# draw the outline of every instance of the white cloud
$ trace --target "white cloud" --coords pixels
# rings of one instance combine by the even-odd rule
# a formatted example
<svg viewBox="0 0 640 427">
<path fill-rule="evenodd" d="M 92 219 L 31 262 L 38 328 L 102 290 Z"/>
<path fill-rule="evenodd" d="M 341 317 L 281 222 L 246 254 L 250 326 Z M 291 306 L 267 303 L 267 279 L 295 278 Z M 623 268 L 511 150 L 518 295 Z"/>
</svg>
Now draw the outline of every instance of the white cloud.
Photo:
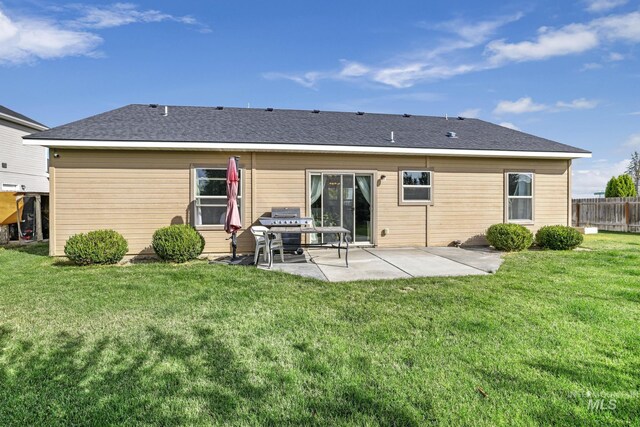
<svg viewBox="0 0 640 427">
<path fill-rule="evenodd" d="M 166 21 L 173 21 L 189 25 L 200 25 L 197 20 L 190 16 L 176 16 L 151 9 L 149 10 L 139 10 L 135 4 L 127 3 L 116 3 L 111 5 L 103 6 L 74 5 L 69 7 L 78 10 L 82 14 L 79 18 L 69 21 L 69 25 L 78 28 L 85 28 L 100 29 L 116 27 L 136 23 L 154 23 Z M 202 26 L 203 29 L 207 27 Z"/>
<path fill-rule="evenodd" d="M 580 110 L 587 109 L 593 109 L 600 103 L 596 100 L 591 100 L 584 98 L 579 98 L 568 102 L 558 101 L 555 106 L 561 109 Z"/>
<path fill-rule="evenodd" d="M 623 41 L 635 43 L 640 42 L 640 12 L 633 12 L 628 14 L 616 15 L 612 15 L 592 21 L 591 27 L 600 34 L 602 38 L 612 41 Z"/>
<path fill-rule="evenodd" d="M 502 122 L 498 125 L 514 130 L 519 131 L 521 131 L 521 129 L 514 124 L 510 122 Z"/>
<path fill-rule="evenodd" d="M 515 114 L 520 114 L 538 112 L 558 112 L 572 110 L 578 110 L 593 109 L 598 105 L 599 101 L 582 98 L 575 99 L 569 102 L 563 101 L 558 101 L 553 105 L 549 105 L 537 103 L 530 97 L 523 97 L 515 101 L 501 100 L 493 111 L 494 115 Z"/>
<path fill-rule="evenodd" d="M 585 71 L 592 70 L 600 69 L 604 66 L 602 64 L 596 63 L 587 63 L 582 66 L 581 71 Z"/>
<path fill-rule="evenodd" d="M 468 21 L 457 19 L 430 26 L 433 28 L 442 30 L 457 35 L 462 39 L 474 45 L 477 45 L 485 41 L 490 37 L 495 34 L 497 30 L 505 25 L 516 21 L 522 18 L 524 14 L 520 12 L 513 15 L 499 17 L 492 20 L 466 22 Z"/>
<path fill-rule="evenodd" d="M 318 80 L 325 78 L 325 74 L 318 72 L 312 71 L 301 74 L 292 74 L 272 72 L 263 74 L 263 77 L 270 80 L 275 80 L 282 79 L 289 80 L 308 88 L 314 88 Z"/>
<path fill-rule="evenodd" d="M 632 112 L 628 114 L 630 115 L 640 115 L 640 111 L 635 111 L 637 112 Z"/>
<path fill-rule="evenodd" d="M 427 29 L 447 32 L 448 37 L 439 41 L 435 47 L 402 54 L 377 65 L 368 65 L 357 62 L 343 61 L 343 66 L 336 70 L 299 73 L 265 73 L 265 78 L 285 78 L 307 87 L 314 87 L 322 80 L 361 80 L 398 88 L 406 88 L 422 82 L 432 82 L 470 73 L 499 68 L 514 62 L 539 61 L 557 57 L 580 54 L 599 48 L 606 52 L 615 43 L 640 43 L 640 12 L 631 12 L 626 14 L 610 15 L 582 23 L 572 23 L 558 28 L 540 27 L 536 36 L 528 40 L 513 42 L 502 39 L 492 40 L 484 46 L 484 55 L 469 61 L 469 55 L 474 53 L 473 49 L 486 43 L 502 26 L 521 18 L 521 14 L 472 23 L 460 20 L 450 21 L 434 25 L 421 25 Z M 604 60 L 608 62 L 624 60 L 623 55 L 611 51 Z M 582 71 L 602 68 L 601 64 L 591 62 L 583 65 Z"/>
<path fill-rule="evenodd" d="M 502 16 L 495 19 L 476 22 L 469 22 L 461 20 L 449 21 L 435 25 L 421 24 L 422 27 L 447 33 L 447 38 L 439 45 L 434 48 L 404 54 L 376 66 L 343 60 L 342 67 L 336 70 L 295 73 L 267 72 L 262 75 L 268 79 L 288 79 L 306 87 L 313 88 L 322 80 L 349 80 L 362 79 L 372 82 L 396 88 L 408 88 L 419 82 L 436 81 L 489 68 L 486 64 L 464 63 L 451 63 L 447 58 L 454 53 L 475 47 L 483 43 L 501 27 L 522 17 L 521 13 L 508 16 Z"/>
<path fill-rule="evenodd" d="M 464 64 L 455 66 L 441 65 L 435 65 L 433 66 L 425 64 L 416 63 L 397 67 L 383 68 L 379 69 L 372 74 L 372 80 L 376 82 L 381 83 L 398 88 L 405 88 L 410 87 L 420 81 L 435 81 L 475 71 L 477 66 Z"/>
<path fill-rule="evenodd" d="M 366 66 L 362 64 L 355 62 L 351 62 L 345 61 L 342 69 L 339 74 L 343 77 L 358 77 L 363 76 L 369 73 L 370 69 Z"/>
<path fill-rule="evenodd" d="M 135 23 L 146 23 L 170 21 L 197 26 L 201 32 L 209 32 L 208 28 L 189 16 L 175 16 L 155 10 L 139 10 L 135 5 L 128 3 L 117 3 L 113 5 L 101 7 L 75 4 L 52 10 L 80 13 L 79 17 L 69 20 L 57 20 L 26 16 L 9 16 L 0 9 L 0 65 L 28 63 L 41 59 L 51 59 L 72 56 L 89 56 L 96 57 L 101 55 L 95 50 L 104 40 L 94 31 Z"/>
<path fill-rule="evenodd" d="M 557 29 L 542 27 L 538 30 L 539 34 L 535 40 L 515 43 L 508 43 L 503 40 L 496 40 L 489 43 L 486 48 L 485 52 L 489 57 L 490 62 L 496 64 L 503 64 L 509 62 L 516 62 L 544 60 L 552 57 L 583 53 L 600 46 L 606 41 L 611 42 L 623 42 L 636 43 L 640 42 L 640 12 L 633 12 L 625 14 L 612 15 L 594 20 L 585 24 L 581 23 L 573 23 Z M 619 54 L 610 54 L 610 60 L 617 60 L 622 59 Z"/>
<path fill-rule="evenodd" d="M 621 54 L 616 52 L 610 52 L 607 58 L 608 61 L 614 62 L 621 61 L 625 59 L 624 55 Z"/>
<path fill-rule="evenodd" d="M 573 197 L 594 197 L 594 193 L 604 191 L 607 183 L 612 176 L 618 176 L 625 172 L 630 160 L 626 159 L 615 163 L 611 163 L 606 161 L 590 161 L 590 167 L 583 168 L 579 167 L 574 167 L 572 177 Z M 582 159 L 579 164 L 582 164 Z"/>
<path fill-rule="evenodd" d="M 640 147 L 640 133 L 636 133 L 629 136 L 623 145 L 626 147 Z"/>
<path fill-rule="evenodd" d="M 56 23 L 40 19 L 28 18 L 11 19 L 0 10 L 0 64 L 17 64 L 30 62 L 40 59 L 47 59 L 60 58 L 68 56 L 80 56 L 95 55 L 95 49 L 103 40 L 98 35 L 87 32 L 65 29 Z"/>
<path fill-rule="evenodd" d="M 588 26 L 581 24 L 573 24 L 554 30 L 544 27 L 540 29 L 538 37 L 533 41 L 525 41 L 517 43 L 507 43 L 503 40 L 492 41 L 487 45 L 486 49 L 490 62 L 497 64 L 508 62 L 517 62 L 537 60 L 541 60 L 556 56 L 581 53 L 594 48 L 599 44 L 598 36 Z"/>
<path fill-rule="evenodd" d="M 627 3 L 627 0 L 586 0 L 587 6 L 587 11 L 595 13 L 604 12 L 623 5 Z"/>
<path fill-rule="evenodd" d="M 463 111 L 458 114 L 458 116 L 466 118 L 478 118 L 480 114 L 481 110 L 480 108 L 471 108 L 473 109 L 468 109 Z"/>
<path fill-rule="evenodd" d="M 542 111 L 547 109 L 548 106 L 541 104 L 537 104 L 529 97 L 524 97 L 514 101 L 510 101 L 504 100 L 499 102 L 493 112 L 493 113 L 497 115 L 510 114 L 519 114 Z"/>
</svg>

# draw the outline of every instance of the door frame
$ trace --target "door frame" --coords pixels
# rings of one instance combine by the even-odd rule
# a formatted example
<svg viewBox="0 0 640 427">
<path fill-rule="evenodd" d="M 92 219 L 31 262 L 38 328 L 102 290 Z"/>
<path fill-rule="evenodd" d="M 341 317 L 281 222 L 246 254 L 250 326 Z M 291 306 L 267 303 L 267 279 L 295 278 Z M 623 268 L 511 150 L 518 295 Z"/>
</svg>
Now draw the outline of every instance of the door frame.
<svg viewBox="0 0 640 427">
<path fill-rule="evenodd" d="M 348 174 L 361 175 L 371 175 L 372 180 L 371 184 L 372 196 L 372 200 L 370 204 L 371 212 L 371 241 L 362 243 L 353 241 L 352 245 L 377 246 L 377 226 L 378 218 L 377 199 L 377 188 L 380 181 L 378 174 L 378 170 L 362 169 L 314 169 L 305 169 L 305 208 L 306 216 L 311 217 L 311 206 L 310 202 L 311 190 L 311 174 Z M 357 185 L 354 178 L 354 186 Z"/>
</svg>

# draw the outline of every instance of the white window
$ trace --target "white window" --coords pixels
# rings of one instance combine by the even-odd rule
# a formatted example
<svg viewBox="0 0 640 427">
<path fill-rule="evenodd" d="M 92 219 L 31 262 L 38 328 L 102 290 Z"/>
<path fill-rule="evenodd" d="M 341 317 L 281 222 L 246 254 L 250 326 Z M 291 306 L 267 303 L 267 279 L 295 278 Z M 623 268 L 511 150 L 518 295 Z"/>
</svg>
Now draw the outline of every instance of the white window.
<svg viewBox="0 0 640 427">
<path fill-rule="evenodd" d="M 533 222 L 533 184 L 534 174 L 530 172 L 508 172 L 506 175 L 506 188 L 507 216 L 508 222 Z"/>
<path fill-rule="evenodd" d="M 400 190 L 401 204 L 421 204 L 430 203 L 432 200 L 432 171 L 426 170 L 404 170 L 400 172 Z"/>
<path fill-rule="evenodd" d="M 227 205 L 226 184 L 226 168 L 195 168 L 195 225 L 224 225 Z M 238 197 L 238 208 L 242 216 L 242 170 L 239 170 Z"/>
</svg>

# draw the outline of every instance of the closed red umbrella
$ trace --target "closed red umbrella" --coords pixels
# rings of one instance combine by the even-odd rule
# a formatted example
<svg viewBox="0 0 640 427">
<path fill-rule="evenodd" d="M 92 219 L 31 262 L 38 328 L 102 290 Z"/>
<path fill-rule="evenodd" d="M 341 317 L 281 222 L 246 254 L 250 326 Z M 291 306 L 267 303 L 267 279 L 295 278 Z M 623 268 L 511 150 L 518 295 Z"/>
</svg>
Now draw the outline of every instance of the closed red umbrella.
<svg viewBox="0 0 640 427">
<path fill-rule="evenodd" d="M 226 179 L 227 189 L 227 209 L 225 223 L 225 231 L 232 234 L 233 256 L 234 260 L 236 257 L 236 250 L 237 246 L 236 231 L 242 228 L 239 211 L 237 203 L 238 187 L 239 178 L 237 164 L 235 158 L 231 157 L 228 162 Z"/>
</svg>

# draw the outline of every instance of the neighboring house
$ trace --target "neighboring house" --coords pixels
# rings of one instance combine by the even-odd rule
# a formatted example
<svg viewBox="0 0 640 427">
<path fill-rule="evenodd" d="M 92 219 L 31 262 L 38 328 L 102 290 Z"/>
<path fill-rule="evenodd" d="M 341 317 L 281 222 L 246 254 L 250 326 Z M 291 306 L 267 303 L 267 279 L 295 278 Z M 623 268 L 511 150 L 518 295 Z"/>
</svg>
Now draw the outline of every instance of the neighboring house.
<svg viewBox="0 0 640 427">
<path fill-rule="evenodd" d="M 25 144 L 51 147 L 51 255 L 62 255 L 65 242 L 72 234 L 103 228 L 114 228 L 127 238 L 131 254 L 149 252 L 153 231 L 172 223 L 190 223 L 200 230 L 206 239 L 206 252 L 229 252 L 229 245 L 221 222 L 226 205 L 224 172 L 229 156 L 240 156 L 241 179 L 239 202 L 244 229 L 239 238 L 239 251 L 253 251 L 253 239 L 247 229 L 274 206 L 297 207 L 323 225 L 338 224 L 351 229 L 355 243 L 387 247 L 448 245 L 455 240 L 481 244 L 486 228 L 493 223 L 518 222 L 534 230 L 547 224 L 571 224 L 571 160 L 591 156 L 590 152 L 475 119 L 319 111 L 142 105 L 130 105 L 23 138 Z"/>
<path fill-rule="evenodd" d="M 48 194 L 49 188 L 47 165 L 47 148 L 35 146 L 25 146 L 22 140 L 23 136 L 48 129 L 45 125 L 5 107 L 0 105 L 0 225 L 1 231 L 0 242 L 6 240 L 7 227 L 11 227 L 11 236 L 18 239 L 18 216 L 22 217 L 23 209 L 27 212 L 21 223 L 29 229 L 29 236 L 22 232 L 22 237 L 35 238 L 35 224 L 25 224 L 35 221 L 36 197 L 38 206 L 42 201 L 39 196 Z"/>
</svg>

